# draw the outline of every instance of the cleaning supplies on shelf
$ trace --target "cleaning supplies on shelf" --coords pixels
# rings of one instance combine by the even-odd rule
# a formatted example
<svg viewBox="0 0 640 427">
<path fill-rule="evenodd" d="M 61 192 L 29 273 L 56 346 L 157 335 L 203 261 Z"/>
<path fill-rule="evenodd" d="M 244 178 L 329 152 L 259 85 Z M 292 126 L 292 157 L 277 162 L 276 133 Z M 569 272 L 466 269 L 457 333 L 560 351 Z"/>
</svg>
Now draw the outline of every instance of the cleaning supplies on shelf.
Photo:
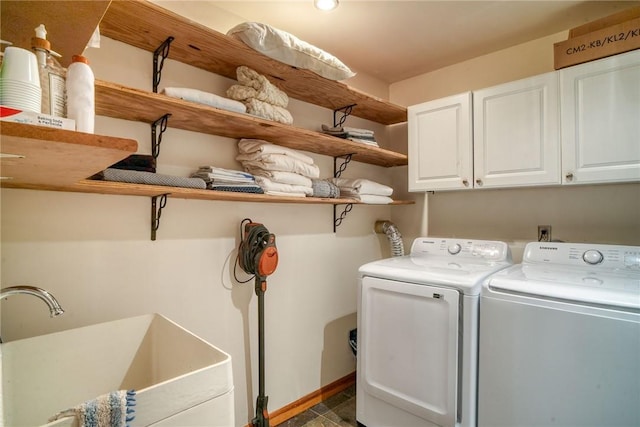
<svg viewBox="0 0 640 427">
<path fill-rule="evenodd" d="M 40 84 L 42 92 L 41 101 L 41 113 L 48 114 L 58 117 L 67 117 L 66 105 L 65 88 L 66 71 L 55 58 L 61 56 L 51 49 L 51 45 L 47 38 L 47 32 L 44 24 L 40 24 L 35 30 L 36 36 L 32 38 L 32 47 L 35 52 L 38 61 Z"/>
<path fill-rule="evenodd" d="M 81 55 L 74 55 L 67 72 L 67 80 L 66 84 L 67 92 L 67 111 L 68 117 L 76 120 L 76 130 L 80 132 L 90 133 L 94 133 L 95 113 L 95 80 L 94 75 L 87 58 Z"/>
</svg>

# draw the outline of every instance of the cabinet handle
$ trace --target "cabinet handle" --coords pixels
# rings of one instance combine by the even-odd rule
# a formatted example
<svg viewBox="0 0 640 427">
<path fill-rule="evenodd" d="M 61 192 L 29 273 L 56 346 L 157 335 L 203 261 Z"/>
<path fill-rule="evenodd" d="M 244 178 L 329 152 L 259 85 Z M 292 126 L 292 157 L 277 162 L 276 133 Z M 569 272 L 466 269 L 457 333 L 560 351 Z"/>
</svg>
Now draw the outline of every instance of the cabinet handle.
<svg viewBox="0 0 640 427">
<path fill-rule="evenodd" d="M 573 173 L 570 172 L 566 174 L 566 179 L 567 181 L 571 181 L 573 178 Z"/>
<path fill-rule="evenodd" d="M 482 180 L 480 179 L 476 179 L 475 183 L 476 181 L 476 185 L 477 184 L 481 186 L 482 184 Z"/>
<path fill-rule="evenodd" d="M 462 182 L 465 187 L 468 187 L 469 185 L 469 181 L 467 179 L 463 179 Z"/>
</svg>

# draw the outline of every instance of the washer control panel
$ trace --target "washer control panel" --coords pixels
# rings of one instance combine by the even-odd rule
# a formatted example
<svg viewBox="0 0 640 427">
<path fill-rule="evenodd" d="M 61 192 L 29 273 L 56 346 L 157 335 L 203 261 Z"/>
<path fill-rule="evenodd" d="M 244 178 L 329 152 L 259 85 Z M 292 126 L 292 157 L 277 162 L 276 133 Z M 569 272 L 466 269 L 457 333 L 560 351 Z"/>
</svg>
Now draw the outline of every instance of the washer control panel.
<svg viewBox="0 0 640 427">
<path fill-rule="evenodd" d="M 581 266 L 590 266 L 596 268 L 621 269 L 633 271 L 640 271 L 640 247 L 636 246 L 608 245 L 593 244 L 542 242 L 534 242 L 526 245 L 523 262 Z"/>
<path fill-rule="evenodd" d="M 411 250 L 411 254 L 426 254 L 442 256 L 472 258 L 478 258 L 491 261 L 502 261 L 511 259 L 510 250 L 506 243 L 498 241 L 451 239 L 421 237 L 414 240 Z"/>
</svg>

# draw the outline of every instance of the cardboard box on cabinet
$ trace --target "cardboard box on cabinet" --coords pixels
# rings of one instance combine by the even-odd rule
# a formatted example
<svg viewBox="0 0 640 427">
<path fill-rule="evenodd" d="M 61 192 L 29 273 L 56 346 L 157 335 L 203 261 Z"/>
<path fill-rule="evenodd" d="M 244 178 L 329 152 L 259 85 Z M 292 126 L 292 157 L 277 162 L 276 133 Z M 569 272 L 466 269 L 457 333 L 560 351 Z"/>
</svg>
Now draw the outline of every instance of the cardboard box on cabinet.
<svg viewBox="0 0 640 427">
<path fill-rule="evenodd" d="M 640 7 L 635 7 L 570 30 L 568 40 L 554 44 L 554 68 L 558 69 L 594 60 L 640 48 Z"/>
</svg>

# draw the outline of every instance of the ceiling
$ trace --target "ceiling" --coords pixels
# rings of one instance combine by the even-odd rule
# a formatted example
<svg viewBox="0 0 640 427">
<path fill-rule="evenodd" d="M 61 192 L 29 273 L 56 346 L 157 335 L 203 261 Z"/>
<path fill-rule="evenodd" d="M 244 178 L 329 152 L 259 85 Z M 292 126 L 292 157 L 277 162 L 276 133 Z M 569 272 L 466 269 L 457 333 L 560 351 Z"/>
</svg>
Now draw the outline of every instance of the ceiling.
<svg viewBox="0 0 640 427">
<path fill-rule="evenodd" d="M 285 31 L 334 55 L 355 71 L 375 77 L 389 84 L 488 53 L 566 30 L 625 9 L 640 5 L 640 1 L 466 1 L 341 0 L 338 8 L 330 12 L 317 11 L 310 0 L 266 1 L 219 1 L 169 2 L 154 0 L 158 3 L 203 24 L 224 32 L 237 23 L 248 21 L 262 22 Z"/>
</svg>

